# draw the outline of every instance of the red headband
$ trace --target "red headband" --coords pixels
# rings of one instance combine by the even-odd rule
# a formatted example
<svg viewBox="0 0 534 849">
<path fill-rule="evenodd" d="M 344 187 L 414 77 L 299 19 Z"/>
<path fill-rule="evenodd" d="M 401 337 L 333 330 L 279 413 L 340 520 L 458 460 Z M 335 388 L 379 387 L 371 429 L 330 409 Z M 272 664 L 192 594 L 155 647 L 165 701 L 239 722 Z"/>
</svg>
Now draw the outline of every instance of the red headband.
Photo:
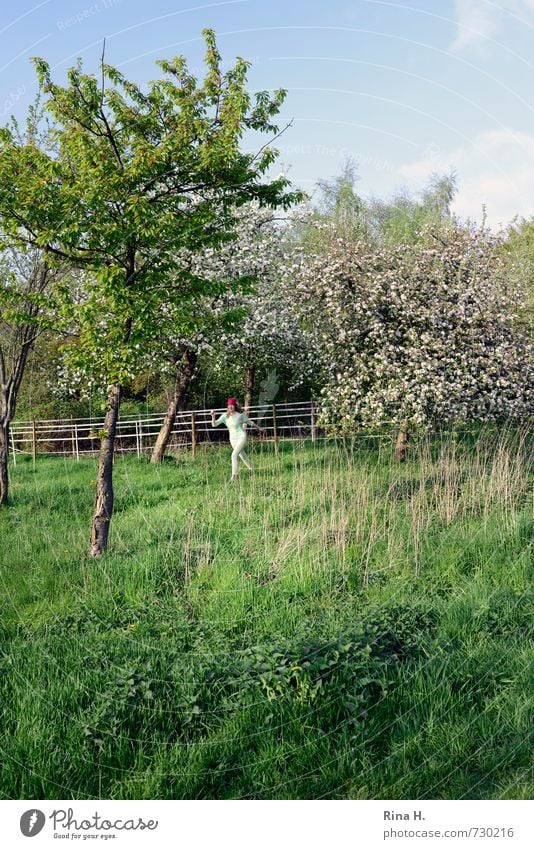
<svg viewBox="0 0 534 849">
<path fill-rule="evenodd" d="M 237 404 L 237 399 L 235 398 L 229 398 L 227 401 L 227 406 L 232 405 L 236 406 Z"/>
</svg>

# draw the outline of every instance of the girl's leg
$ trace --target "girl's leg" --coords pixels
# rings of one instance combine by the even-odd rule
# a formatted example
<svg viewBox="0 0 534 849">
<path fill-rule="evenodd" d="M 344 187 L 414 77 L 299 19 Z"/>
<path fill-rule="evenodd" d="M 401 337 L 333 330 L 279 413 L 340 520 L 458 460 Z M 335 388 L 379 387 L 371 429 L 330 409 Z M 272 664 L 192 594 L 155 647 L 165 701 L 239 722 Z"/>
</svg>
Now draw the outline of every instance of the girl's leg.
<svg viewBox="0 0 534 849">
<path fill-rule="evenodd" d="M 237 446 L 233 446 L 233 449 L 231 457 L 232 473 L 232 478 L 236 478 L 238 471 L 238 463 L 239 449 L 239 445 L 235 445 Z"/>
<path fill-rule="evenodd" d="M 242 448 L 239 455 L 249 470 L 252 470 L 252 466 L 249 460 L 248 456 L 244 450 Z"/>
<path fill-rule="evenodd" d="M 246 443 L 246 439 L 241 439 L 234 444 L 233 443 L 232 460 L 232 477 L 235 478 L 238 472 L 238 459 L 241 455 L 241 458 L 247 467 L 252 471 L 252 466 L 244 450 Z"/>
</svg>

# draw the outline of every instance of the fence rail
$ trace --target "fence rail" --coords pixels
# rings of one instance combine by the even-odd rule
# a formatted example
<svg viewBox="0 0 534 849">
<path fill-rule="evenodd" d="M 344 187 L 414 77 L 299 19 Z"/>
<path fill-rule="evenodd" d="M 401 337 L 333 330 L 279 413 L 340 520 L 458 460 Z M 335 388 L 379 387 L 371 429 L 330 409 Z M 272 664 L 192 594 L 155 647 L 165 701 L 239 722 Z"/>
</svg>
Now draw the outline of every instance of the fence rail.
<svg viewBox="0 0 534 849">
<path fill-rule="evenodd" d="M 104 416 L 100 417 L 59 419 L 13 422 L 10 429 L 10 448 L 15 464 L 17 455 L 28 454 L 35 458 L 39 453 L 69 455 L 77 459 L 84 455 L 95 455 L 99 448 L 98 432 L 104 428 Z M 269 405 L 251 406 L 248 410 L 251 419 L 262 427 L 266 433 L 262 438 L 273 441 L 276 451 L 279 439 L 310 440 L 315 441 L 325 435 L 316 425 L 315 408 L 313 401 L 304 401 Z M 167 450 L 171 453 L 181 449 L 194 449 L 201 443 L 218 443 L 227 439 L 224 428 L 212 429 L 210 409 L 178 411 L 172 428 Z M 116 453 L 137 453 L 138 457 L 151 452 L 165 417 L 165 412 L 140 414 L 119 418 L 116 430 Z M 225 408 L 217 408 L 217 416 Z"/>
<path fill-rule="evenodd" d="M 38 454 L 56 454 L 73 457 L 78 460 L 85 455 L 93 456 L 98 453 L 100 440 L 97 433 L 104 428 L 104 416 L 100 417 L 59 419 L 13 422 L 10 429 L 10 451 L 15 465 L 18 455 L 32 455 L 34 460 Z M 280 440 L 301 441 L 308 438 L 313 442 L 332 438 L 327 430 L 318 426 L 315 405 L 313 401 L 283 403 L 251 406 L 248 411 L 252 420 L 261 426 L 266 433 L 260 439 L 272 442 L 277 453 Z M 203 443 L 216 444 L 227 441 L 226 428 L 212 428 L 210 410 L 206 409 L 178 411 L 174 421 L 167 448 L 170 454 L 189 448 L 194 453 L 197 446 Z M 165 412 L 139 414 L 118 419 L 115 449 L 117 453 L 136 453 L 138 457 L 151 453 L 165 417 Z M 365 439 L 380 438 L 394 441 L 396 435 L 394 423 L 390 421 L 391 429 L 378 432 L 360 428 L 349 435 Z M 455 433 L 472 433 L 473 429 L 465 427 L 460 430 L 454 428 Z M 427 435 L 441 434 L 443 430 L 428 430 Z M 225 408 L 217 408 L 216 415 L 220 413 Z"/>
</svg>

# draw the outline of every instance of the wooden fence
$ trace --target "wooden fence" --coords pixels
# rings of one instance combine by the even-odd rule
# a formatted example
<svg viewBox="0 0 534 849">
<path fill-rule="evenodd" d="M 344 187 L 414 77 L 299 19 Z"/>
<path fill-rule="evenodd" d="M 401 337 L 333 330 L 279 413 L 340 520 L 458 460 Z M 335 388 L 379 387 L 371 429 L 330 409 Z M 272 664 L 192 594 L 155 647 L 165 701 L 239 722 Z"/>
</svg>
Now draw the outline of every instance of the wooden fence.
<svg viewBox="0 0 534 849">
<path fill-rule="evenodd" d="M 98 432 L 104 428 L 104 416 L 100 418 L 76 418 L 13 422 L 10 429 L 10 450 L 15 464 L 18 455 L 27 454 L 36 458 L 38 454 L 59 454 L 77 459 L 85 455 L 95 455 L 99 448 Z M 316 425 L 315 404 L 311 401 L 251 406 L 248 412 L 252 420 L 262 427 L 266 432 L 263 438 L 272 441 L 277 452 L 279 439 L 301 440 L 308 439 L 315 441 L 325 435 Z M 206 443 L 217 444 L 228 439 L 225 427 L 212 428 L 210 409 L 178 411 L 171 433 L 167 450 L 171 453 L 181 449 L 190 449 L 194 453 L 197 446 Z M 116 453 L 137 453 L 138 457 L 151 453 L 165 416 L 163 412 L 142 414 L 119 417 L 116 432 Z M 217 417 L 223 410 L 219 408 L 216 412 Z M 250 428 L 249 432 L 258 433 Z"/>
<path fill-rule="evenodd" d="M 83 455 L 93 456 L 98 453 L 100 440 L 97 433 L 104 428 L 104 417 L 95 417 L 13 422 L 10 429 L 10 451 L 14 465 L 19 455 L 31 455 L 35 461 L 38 454 L 57 454 L 78 459 Z M 260 439 L 272 442 L 277 453 L 280 440 L 313 441 L 332 439 L 332 434 L 317 425 L 316 409 L 313 400 L 252 406 L 248 411 L 252 420 L 261 426 L 266 433 Z M 179 411 L 176 416 L 167 448 L 168 453 L 176 453 L 182 449 L 191 450 L 194 454 L 198 445 L 227 443 L 228 437 L 225 427 L 212 428 L 210 409 Z M 121 416 L 117 424 L 115 449 L 118 454 L 135 453 L 140 457 L 151 453 L 165 416 L 165 412 Z M 356 427 L 350 436 L 360 439 L 384 439 L 393 444 L 396 436 L 396 427 L 390 422 L 390 429 L 383 428 L 380 432 Z M 476 426 L 450 429 L 442 428 L 425 430 L 426 437 L 477 433 Z M 483 425 L 485 432 L 489 433 L 500 426 L 495 423 Z M 219 407 L 216 411 L 217 416 L 224 410 Z M 255 435 L 257 431 L 249 428 L 249 432 Z M 345 444 L 345 437 L 341 436 L 340 440 Z"/>
</svg>

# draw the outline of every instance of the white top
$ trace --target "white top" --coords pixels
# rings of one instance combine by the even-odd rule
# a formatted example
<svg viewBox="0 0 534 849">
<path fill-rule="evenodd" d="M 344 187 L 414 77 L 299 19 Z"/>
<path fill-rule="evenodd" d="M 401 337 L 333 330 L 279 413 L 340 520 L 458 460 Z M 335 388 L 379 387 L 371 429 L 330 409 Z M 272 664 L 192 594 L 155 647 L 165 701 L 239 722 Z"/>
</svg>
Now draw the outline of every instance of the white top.
<svg viewBox="0 0 534 849">
<path fill-rule="evenodd" d="M 250 424 L 254 424 L 245 412 L 235 412 L 230 415 L 225 412 L 214 422 L 213 426 L 215 427 L 222 423 L 226 424 L 232 436 L 246 436 L 246 432 L 242 425 L 246 423 Z"/>
</svg>

